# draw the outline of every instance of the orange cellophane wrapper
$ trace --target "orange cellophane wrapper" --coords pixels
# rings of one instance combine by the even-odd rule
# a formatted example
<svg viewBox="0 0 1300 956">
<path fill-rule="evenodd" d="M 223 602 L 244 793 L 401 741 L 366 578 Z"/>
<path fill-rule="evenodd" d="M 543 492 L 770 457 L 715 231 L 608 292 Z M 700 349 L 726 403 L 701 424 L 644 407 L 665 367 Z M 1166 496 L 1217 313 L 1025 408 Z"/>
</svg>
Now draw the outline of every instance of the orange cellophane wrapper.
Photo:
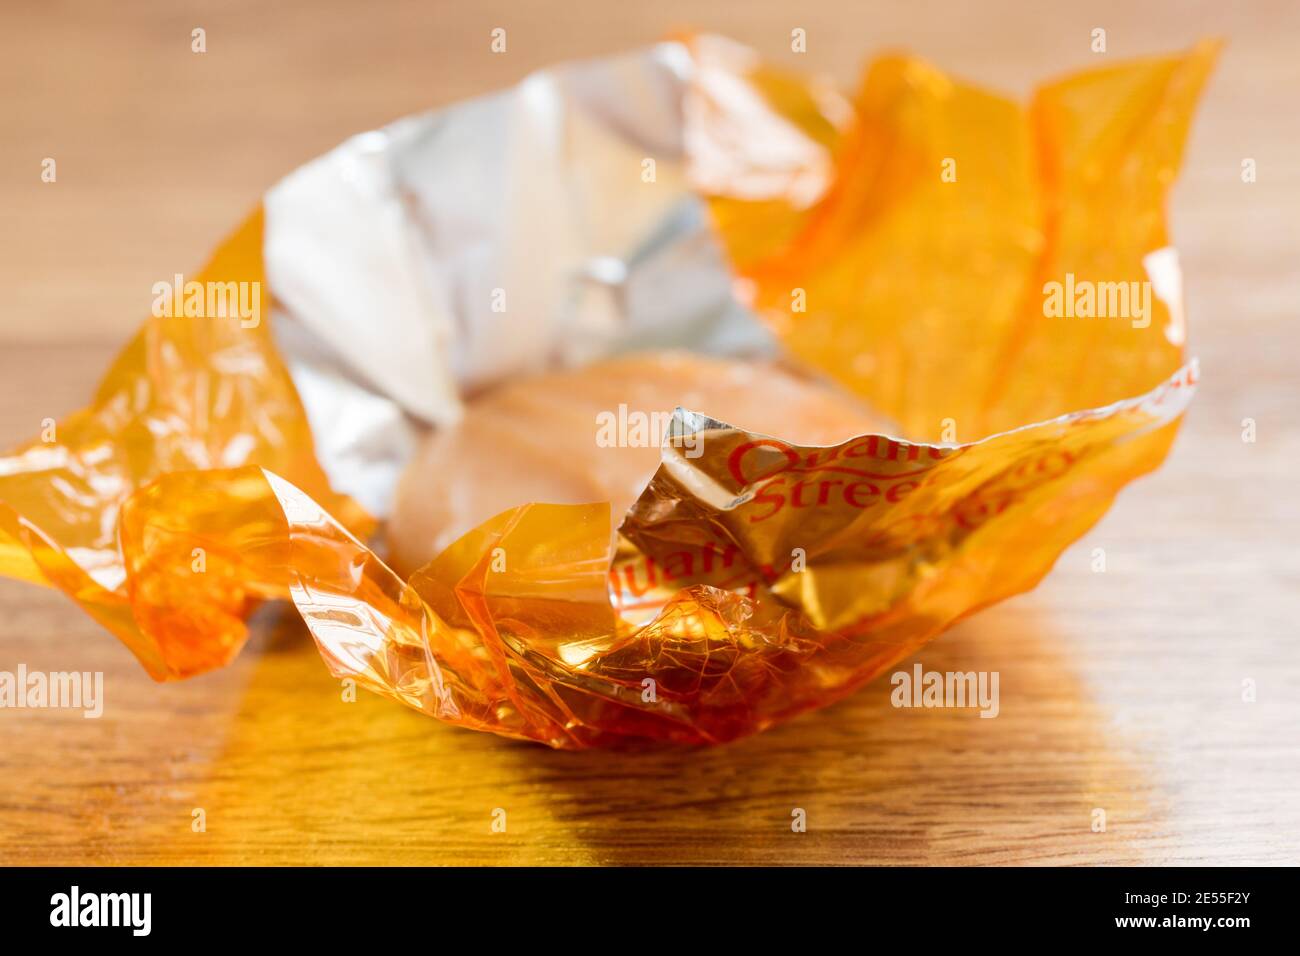
<svg viewBox="0 0 1300 956">
<path fill-rule="evenodd" d="M 58 587 L 121 638 L 156 679 L 181 678 L 226 664 L 245 640 L 250 607 L 268 597 L 292 600 L 331 672 L 449 723 L 565 748 L 730 741 L 847 695 L 968 614 L 1036 585 L 1064 549 L 1102 516 L 1121 487 L 1162 462 L 1195 386 L 1178 297 L 1157 286 L 1145 321 L 1045 317 L 1044 285 L 1053 281 L 1146 282 L 1165 266 L 1164 197 L 1177 169 L 1195 101 L 1215 58 L 1209 44 L 1182 55 L 1089 72 L 1041 88 L 1027 108 L 958 83 L 912 57 L 885 57 L 870 68 L 846 125 L 818 114 L 820 99 L 795 78 L 758 69 L 733 76 L 763 93 L 774 117 L 825 147 L 834 161 L 830 185 L 815 201 L 712 191 L 714 221 L 746 293 L 794 358 L 840 381 L 898 424 L 909 440 L 870 434 L 827 448 L 746 432 L 684 408 L 675 412 L 659 468 L 613 535 L 608 505 L 523 504 L 479 526 L 405 581 L 363 542 L 374 524 L 352 500 L 332 492 L 316 460 L 303 410 L 264 325 L 245 329 L 238 319 L 152 318 L 110 370 L 90 407 L 0 460 L 0 573 Z M 219 251 L 200 280 L 261 281 L 261 220 L 256 214 Z M 940 174 L 955 159 L 955 181 Z"/>
<path fill-rule="evenodd" d="M 145 556 L 152 544 L 133 540 L 118 514 L 151 499 L 149 483 L 167 474 L 257 463 L 311 491 L 361 534 L 372 522 L 354 502 L 332 493 L 314 454 L 310 430 L 296 391 L 274 347 L 268 325 L 238 318 L 192 318 L 170 312 L 150 318 L 108 369 L 89 407 L 43 429 L 40 437 L 0 457 L 0 574 L 59 588 L 125 643 L 155 679 L 184 678 L 228 663 L 249 636 L 244 619 L 258 601 L 274 595 L 241 574 L 238 556 L 243 547 L 262 545 L 261 530 L 230 512 L 210 540 L 192 542 L 191 548 L 204 548 L 185 562 L 205 572 L 179 576 L 149 566 Z M 262 219 L 259 209 L 220 248 L 195 281 L 242 284 L 262 298 L 256 314 L 268 315 L 261 249 Z M 170 518 L 161 514 L 152 535 L 166 535 Z"/>
</svg>

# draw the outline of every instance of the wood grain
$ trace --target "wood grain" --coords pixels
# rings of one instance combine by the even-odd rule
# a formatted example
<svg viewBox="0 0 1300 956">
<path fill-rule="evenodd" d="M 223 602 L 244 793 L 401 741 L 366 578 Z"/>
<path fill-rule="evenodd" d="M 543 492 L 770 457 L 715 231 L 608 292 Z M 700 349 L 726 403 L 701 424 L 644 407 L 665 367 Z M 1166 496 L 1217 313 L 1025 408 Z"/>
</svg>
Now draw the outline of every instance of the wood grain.
<svg viewBox="0 0 1300 956">
<path fill-rule="evenodd" d="M 1028 2 L 980 4 L 603 3 L 559 4 L 275 3 L 119 5 L 5 4 L 0 32 L 1 123 L 0 232 L 0 444 L 14 443 L 84 402 L 103 365 L 147 309 L 152 281 L 191 267 L 275 178 L 350 134 L 400 115 L 501 86 L 548 61 L 627 48 L 685 24 L 725 30 L 775 58 L 853 82 L 865 53 L 905 45 L 968 77 L 1018 92 L 1045 75 L 1091 63 L 1089 30 L 1107 28 L 1112 58 L 1173 49 L 1211 32 L 1231 42 L 1206 99 L 1170 213 L 1187 280 L 1193 351 L 1202 358 L 1204 384 L 1169 462 L 1132 487 L 1035 592 L 977 615 L 918 656 L 927 669 L 991 669 L 1001 673 L 1001 715 L 984 721 L 972 711 L 893 709 L 883 680 L 841 704 L 728 748 L 635 755 L 563 754 L 448 728 L 371 695 L 347 704 L 294 617 L 270 609 L 246 653 L 228 670 L 182 684 L 154 685 L 122 647 L 57 593 L 0 580 L 0 669 L 104 670 L 107 708 L 99 721 L 57 711 L 0 711 L 0 863 L 1079 863 L 1300 863 L 1300 548 L 1298 382 L 1300 226 L 1297 8 L 1284 3 L 1093 4 L 1087 12 Z M 507 25 L 509 54 L 488 55 L 487 32 Z M 809 52 L 797 61 L 787 43 L 793 26 L 808 30 Z M 191 27 L 208 29 L 208 54 L 189 53 Z M 58 183 L 40 183 L 40 160 L 57 157 Z M 1259 182 L 1240 182 L 1244 157 L 1258 162 Z M 792 809 L 807 811 L 808 832 L 791 832 Z M 1257 421 L 1258 441 L 1242 442 L 1242 418 Z M 1090 570 L 1095 547 L 1107 550 L 1106 573 Z M 491 832 L 494 809 L 506 810 L 506 833 Z M 1107 831 L 1092 832 L 1093 809 L 1106 810 Z M 1257 702 L 1242 701 L 1242 680 L 1256 681 Z M 206 811 L 207 832 L 191 831 L 194 809 Z"/>
</svg>

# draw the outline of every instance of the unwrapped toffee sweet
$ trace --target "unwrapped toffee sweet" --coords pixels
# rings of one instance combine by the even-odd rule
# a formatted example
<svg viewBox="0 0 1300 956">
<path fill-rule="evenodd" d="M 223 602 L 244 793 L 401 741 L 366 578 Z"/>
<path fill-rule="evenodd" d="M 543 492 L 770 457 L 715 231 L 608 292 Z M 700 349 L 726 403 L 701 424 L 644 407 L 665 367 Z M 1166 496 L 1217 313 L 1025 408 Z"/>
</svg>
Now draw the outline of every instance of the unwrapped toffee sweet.
<svg viewBox="0 0 1300 956">
<path fill-rule="evenodd" d="M 649 352 L 598 362 L 585 367 L 522 379 L 471 400 L 459 424 L 434 431 L 425 439 L 400 480 L 387 530 L 389 564 L 407 574 L 427 563 L 460 536 L 503 511 L 527 502 L 570 504 L 609 501 L 615 525 L 634 502 L 657 467 L 673 408 L 707 409 L 715 418 L 750 431 L 771 435 L 798 435 L 804 443 L 829 445 L 880 429 L 880 421 L 857 399 L 837 387 L 797 375 L 770 362 L 709 357 L 683 352 Z M 703 438 L 685 454 L 702 454 Z"/>
</svg>

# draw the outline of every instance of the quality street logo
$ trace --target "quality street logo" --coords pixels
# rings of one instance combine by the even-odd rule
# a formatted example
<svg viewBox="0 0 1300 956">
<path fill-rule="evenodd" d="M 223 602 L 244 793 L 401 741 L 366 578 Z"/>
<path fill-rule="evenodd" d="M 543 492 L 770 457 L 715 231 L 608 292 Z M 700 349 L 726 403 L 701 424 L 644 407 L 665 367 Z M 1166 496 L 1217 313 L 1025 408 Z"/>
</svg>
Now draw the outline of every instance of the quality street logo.
<svg viewBox="0 0 1300 956">
<path fill-rule="evenodd" d="M 77 885 L 73 885 L 68 893 L 56 893 L 51 898 L 50 925 L 56 927 L 131 927 L 134 936 L 148 936 L 151 931 L 151 893 L 81 893 Z"/>
<path fill-rule="evenodd" d="M 0 671 L 0 709 L 82 709 L 85 719 L 98 719 L 103 714 L 103 672 L 54 672 L 28 671 L 26 664 L 19 664 L 17 672 Z"/>
<path fill-rule="evenodd" d="M 995 718 L 1000 711 L 999 692 L 999 671 L 963 672 L 923 671 L 921 663 L 916 663 L 912 672 L 902 671 L 895 672 L 890 679 L 894 689 L 891 693 L 891 703 L 896 708 L 980 708 L 980 718 Z"/>
<path fill-rule="evenodd" d="M 155 317 L 226 318 L 239 317 L 241 328 L 255 328 L 260 324 L 261 310 L 261 283 L 257 281 L 209 281 L 202 283 L 195 281 L 184 281 L 183 275 L 175 274 L 172 283 L 158 281 L 152 286 L 153 300 L 152 313 Z"/>
</svg>

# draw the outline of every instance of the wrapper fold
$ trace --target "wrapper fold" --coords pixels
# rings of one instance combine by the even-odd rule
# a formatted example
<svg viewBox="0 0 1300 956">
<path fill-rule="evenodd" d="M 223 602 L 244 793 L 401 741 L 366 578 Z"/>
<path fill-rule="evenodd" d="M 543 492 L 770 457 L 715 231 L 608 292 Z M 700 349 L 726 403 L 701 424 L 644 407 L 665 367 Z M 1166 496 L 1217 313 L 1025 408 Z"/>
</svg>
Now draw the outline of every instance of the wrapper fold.
<svg viewBox="0 0 1300 956">
<path fill-rule="evenodd" d="M 479 527 L 404 581 L 365 542 L 376 521 L 332 484 L 313 453 L 314 434 L 268 321 L 176 315 L 151 318 L 106 374 L 90 406 L 0 459 L 0 573 L 61 589 L 124 642 L 157 680 L 187 677 L 227 663 L 246 639 L 248 611 L 262 599 L 292 600 L 332 672 L 449 723 L 566 748 L 728 741 L 847 695 L 967 614 L 1035 585 L 1065 548 L 1102 516 L 1120 487 L 1161 463 L 1195 387 L 1195 365 L 1188 362 L 1176 259 L 1165 234 L 1163 206 L 1215 48 L 1088 72 L 1040 88 L 1027 108 L 959 83 L 911 56 L 883 57 L 868 70 L 851 110 L 822 84 L 763 67 L 735 48 L 699 37 L 679 45 L 693 67 L 681 108 L 690 180 L 704 195 L 743 296 L 793 357 L 859 393 L 909 437 L 861 436 L 830 448 L 746 432 L 709 418 L 708 409 L 676 411 L 660 467 L 614 534 L 607 505 L 522 504 Z M 1072 274 L 1074 283 L 1151 283 L 1151 307 L 1140 319 L 1045 317 L 1045 286 Z M 255 283 L 269 317 L 260 209 L 219 250 L 197 281 Z"/>
</svg>

